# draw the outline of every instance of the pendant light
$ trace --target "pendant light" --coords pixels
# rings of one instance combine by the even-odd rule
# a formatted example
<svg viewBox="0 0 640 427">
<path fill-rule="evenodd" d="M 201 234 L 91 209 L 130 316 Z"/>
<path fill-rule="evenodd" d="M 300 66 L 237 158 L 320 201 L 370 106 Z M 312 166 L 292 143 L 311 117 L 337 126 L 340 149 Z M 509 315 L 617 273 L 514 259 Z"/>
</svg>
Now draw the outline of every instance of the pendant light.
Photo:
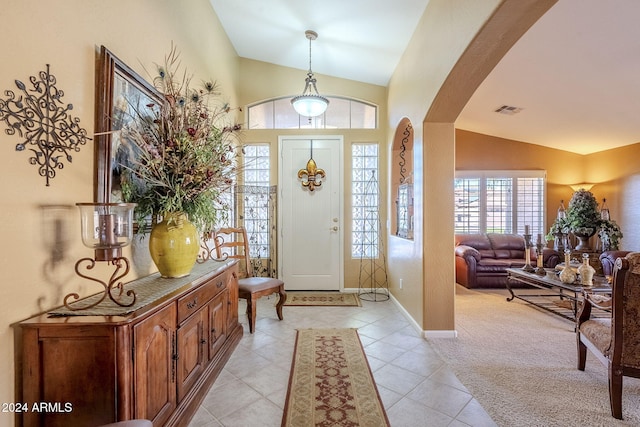
<svg viewBox="0 0 640 427">
<path fill-rule="evenodd" d="M 291 103 L 298 114 L 307 117 L 314 117 L 323 114 L 326 110 L 329 103 L 329 100 L 319 94 L 316 85 L 316 81 L 311 68 L 311 42 L 318 38 L 318 33 L 308 30 L 304 32 L 306 37 L 309 41 L 309 68 L 305 82 L 305 87 L 302 94 L 291 99 Z"/>
</svg>

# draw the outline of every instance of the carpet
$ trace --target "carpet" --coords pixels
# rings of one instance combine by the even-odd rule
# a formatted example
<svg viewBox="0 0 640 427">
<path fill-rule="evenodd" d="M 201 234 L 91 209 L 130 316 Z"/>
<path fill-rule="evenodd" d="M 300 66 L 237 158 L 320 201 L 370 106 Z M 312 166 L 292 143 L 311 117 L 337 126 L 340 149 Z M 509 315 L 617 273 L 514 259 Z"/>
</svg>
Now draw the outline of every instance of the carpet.
<svg viewBox="0 0 640 427">
<path fill-rule="evenodd" d="M 623 422 L 610 416 L 607 370 L 592 354 L 588 352 L 586 371 L 577 370 L 576 341 L 573 322 L 537 309 L 521 301 L 507 302 L 500 291 L 481 291 L 469 290 L 459 286 L 456 298 L 456 324 L 458 339 L 429 339 L 433 347 L 451 367 L 457 376 L 499 426 L 640 426 L 640 379 L 624 377 L 623 394 Z"/>
<path fill-rule="evenodd" d="M 284 305 L 287 306 L 361 306 L 360 300 L 357 294 L 353 293 L 327 292 L 296 292 L 292 291 L 287 293 L 287 299 Z"/>
<path fill-rule="evenodd" d="M 335 426 L 365 426 L 369 427 L 390 426 L 383 407 L 356 329 L 304 329 L 297 331 L 296 342 L 282 422 L 282 427 Z"/>
</svg>

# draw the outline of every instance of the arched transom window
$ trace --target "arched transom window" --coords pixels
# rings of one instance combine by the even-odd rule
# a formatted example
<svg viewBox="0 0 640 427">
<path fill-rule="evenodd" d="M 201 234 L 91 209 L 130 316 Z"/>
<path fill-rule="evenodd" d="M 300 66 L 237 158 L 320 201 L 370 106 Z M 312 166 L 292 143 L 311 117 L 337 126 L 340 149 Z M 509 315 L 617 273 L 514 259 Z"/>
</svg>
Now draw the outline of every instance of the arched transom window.
<svg viewBox="0 0 640 427">
<path fill-rule="evenodd" d="M 330 102 L 328 109 L 324 114 L 311 118 L 298 115 L 290 103 L 291 97 L 282 97 L 259 102 L 248 107 L 247 129 L 371 129 L 377 129 L 377 106 L 363 101 L 341 97 L 327 97 Z"/>
</svg>

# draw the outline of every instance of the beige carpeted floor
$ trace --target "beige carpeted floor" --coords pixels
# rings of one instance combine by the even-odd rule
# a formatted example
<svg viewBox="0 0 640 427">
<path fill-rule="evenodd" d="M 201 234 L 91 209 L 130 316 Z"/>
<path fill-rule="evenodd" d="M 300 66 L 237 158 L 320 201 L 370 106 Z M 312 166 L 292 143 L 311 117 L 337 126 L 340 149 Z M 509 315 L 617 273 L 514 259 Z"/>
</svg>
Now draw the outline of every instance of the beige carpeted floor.
<svg viewBox="0 0 640 427">
<path fill-rule="evenodd" d="M 459 379 L 469 390 L 499 426 L 640 426 L 640 380 L 625 376 L 623 394 L 623 421 L 615 420 L 610 414 L 606 368 L 591 354 L 587 354 L 587 366 L 584 372 L 576 369 L 576 342 L 572 322 L 539 310 L 521 301 L 507 302 L 500 291 L 474 291 L 458 286 L 456 301 L 456 324 L 458 339 L 431 339 L 432 345 L 451 366 Z"/>
</svg>

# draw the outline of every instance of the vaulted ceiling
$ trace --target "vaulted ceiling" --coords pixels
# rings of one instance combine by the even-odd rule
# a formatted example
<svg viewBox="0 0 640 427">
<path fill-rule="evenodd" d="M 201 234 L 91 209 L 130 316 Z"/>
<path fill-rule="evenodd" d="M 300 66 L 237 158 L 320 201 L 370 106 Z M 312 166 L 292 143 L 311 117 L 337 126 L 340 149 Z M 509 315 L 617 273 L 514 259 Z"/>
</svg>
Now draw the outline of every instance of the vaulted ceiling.
<svg viewBox="0 0 640 427">
<path fill-rule="evenodd" d="M 513 47 L 480 86 L 456 121 L 456 128 L 586 154 L 640 142 L 640 0 L 617 0 L 613 2 L 598 0 L 559 0 Z M 308 68 L 308 42 L 303 31 L 310 29 L 318 32 L 319 37 L 312 45 L 312 70 L 317 73 L 386 86 L 429 0 L 268 0 L 210 0 L 239 56 L 303 70 Z"/>
</svg>

